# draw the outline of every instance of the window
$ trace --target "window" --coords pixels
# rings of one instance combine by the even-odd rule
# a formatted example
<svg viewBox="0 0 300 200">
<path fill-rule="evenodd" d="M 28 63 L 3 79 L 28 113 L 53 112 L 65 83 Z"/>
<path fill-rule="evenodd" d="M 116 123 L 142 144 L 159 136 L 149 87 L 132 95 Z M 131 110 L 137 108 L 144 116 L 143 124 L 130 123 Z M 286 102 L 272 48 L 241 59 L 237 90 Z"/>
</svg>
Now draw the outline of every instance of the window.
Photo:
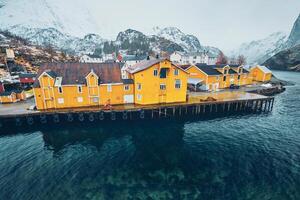
<svg viewBox="0 0 300 200">
<path fill-rule="evenodd" d="M 166 90 L 166 85 L 164 84 L 160 84 L 160 90 Z"/>
<path fill-rule="evenodd" d="M 58 104 L 64 104 L 64 99 L 62 98 L 58 98 Z"/>
<path fill-rule="evenodd" d="M 77 99 L 78 103 L 82 103 L 83 101 L 83 97 L 77 97 Z"/>
<path fill-rule="evenodd" d="M 167 74 L 167 69 L 166 68 L 162 68 L 160 71 L 160 78 L 166 78 Z"/>
<path fill-rule="evenodd" d="M 216 77 L 216 81 L 219 81 L 219 78 L 221 77 L 217 76 Z"/>
<path fill-rule="evenodd" d="M 158 70 L 156 69 L 154 69 L 153 74 L 154 76 L 158 76 Z"/>
<path fill-rule="evenodd" d="M 137 96 L 138 101 L 141 101 L 142 100 L 142 96 L 143 95 L 139 94 Z"/>
<path fill-rule="evenodd" d="M 92 99 L 93 103 L 98 103 L 99 102 L 99 98 L 97 97 L 93 97 Z"/>
<path fill-rule="evenodd" d="M 82 86 L 78 86 L 78 93 L 82 93 Z"/>
<path fill-rule="evenodd" d="M 176 89 L 180 89 L 181 87 L 181 81 L 178 79 L 176 79 L 175 82 L 175 87 Z"/>
<path fill-rule="evenodd" d="M 228 69 L 224 69 L 224 74 L 228 74 Z"/>
<path fill-rule="evenodd" d="M 142 88 L 142 86 L 139 82 L 137 85 L 137 90 L 141 90 Z"/>
<path fill-rule="evenodd" d="M 177 69 L 175 69 L 174 74 L 175 75 L 177 75 L 175 76 L 179 75 L 179 70 Z"/>
<path fill-rule="evenodd" d="M 60 87 L 62 86 L 58 87 L 58 91 L 61 95 L 63 92 L 62 87 Z"/>
<path fill-rule="evenodd" d="M 112 85 L 108 84 L 110 85 L 107 85 L 107 92 L 112 92 Z"/>
<path fill-rule="evenodd" d="M 240 80 L 240 75 L 238 75 L 238 80 Z"/>
<path fill-rule="evenodd" d="M 239 71 L 239 73 L 242 73 L 242 68 L 240 68 Z"/>
<path fill-rule="evenodd" d="M 130 89 L 129 85 L 125 85 L 124 88 L 125 91 L 128 91 Z"/>
<path fill-rule="evenodd" d="M 231 79 L 235 78 L 234 77 L 234 75 L 231 75 Z"/>
<path fill-rule="evenodd" d="M 226 80 L 226 76 L 224 76 L 223 79 L 224 83 Z"/>
</svg>

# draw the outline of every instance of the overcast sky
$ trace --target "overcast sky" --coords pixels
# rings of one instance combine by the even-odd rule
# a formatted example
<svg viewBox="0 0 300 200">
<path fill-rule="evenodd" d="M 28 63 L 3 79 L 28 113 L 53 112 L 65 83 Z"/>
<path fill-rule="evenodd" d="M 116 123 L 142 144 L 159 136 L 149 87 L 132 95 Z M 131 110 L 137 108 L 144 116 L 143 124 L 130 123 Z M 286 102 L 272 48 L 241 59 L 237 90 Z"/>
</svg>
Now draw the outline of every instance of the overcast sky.
<svg viewBox="0 0 300 200">
<path fill-rule="evenodd" d="M 289 32 L 293 24 L 300 12 L 300 0 L 152 0 L 148 1 L 136 0 L 128 0 L 124 1 L 118 0 L 93 0 L 94 2 L 90 4 L 92 11 L 91 13 L 97 17 L 99 25 L 103 30 L 100 31 L 107 37 L 115 38 L 117 33 L 128 28 L 133 28 L 147 33 L 155 26 L 163 27 L 170 26 L 174 26 L 180 28 L 183 32 L 196 35 L 202 44 L 215 46 L 224 50 L 228 50 L 236 47 L 241 43 L 263 38 L 272 33 L 279 31 Z"/>
</svg>

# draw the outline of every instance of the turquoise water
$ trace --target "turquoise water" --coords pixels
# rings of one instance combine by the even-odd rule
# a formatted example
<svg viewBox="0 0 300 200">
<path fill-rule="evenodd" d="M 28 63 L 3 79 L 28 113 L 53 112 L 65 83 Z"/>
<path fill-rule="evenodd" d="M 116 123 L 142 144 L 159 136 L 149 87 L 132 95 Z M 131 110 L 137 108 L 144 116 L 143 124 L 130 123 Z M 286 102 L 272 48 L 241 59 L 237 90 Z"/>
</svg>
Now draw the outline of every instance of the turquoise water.
<svg viewBox="0 0 300 200">
<path fill-rule="evenodd" d="M 300 73 L 276 72 L 277 76 L 282 79 L 293 81 L 296 85 L 287 87 L 287 91 L 277 96 L 273 112 L 268 114 L 237 116 L 190 122 L 166 121 L 156 122 L 129 122 L 122 124 L 108 124 L 104 126 L 76 125 L 62 128 L 58 127 L 48 127 L 43 130 L 25 133 L 16 133 L 12 130 L 7 130 L 7 134 L 0 135 L 0 199 L 219 199 L 255 199 L 259 200 L 272 199 L 300 199 Z"/>
</svg>

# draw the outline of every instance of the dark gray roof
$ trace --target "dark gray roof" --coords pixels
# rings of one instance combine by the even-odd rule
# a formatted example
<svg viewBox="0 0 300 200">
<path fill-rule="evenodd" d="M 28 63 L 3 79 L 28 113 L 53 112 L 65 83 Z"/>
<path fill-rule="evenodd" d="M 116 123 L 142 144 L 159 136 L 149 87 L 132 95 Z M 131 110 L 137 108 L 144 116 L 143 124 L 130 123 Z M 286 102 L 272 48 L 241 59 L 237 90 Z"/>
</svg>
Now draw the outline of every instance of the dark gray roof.
<svg viewBox="0 0 300 200">
<path fill-rule="evenodd" d="M 198 68 L 208 75 L 220 75 L 223 73 L 221 73 L 217 70 L 211 66 L 207 65 L 196 64 L 197 69 Z"/>
<path fill-rule="evenodd" d="M 37 74 L 27 73 L 26 73 L 19 74 L 19 77 L 22 78 L 33 78 L 37 76 Z"/>
<path fill-rule="evenodd" d="M 132 79 L 124 79 L 122 80 L 124 84 L 133 84 L 134 82 L 134 80 Z"/>
<path fill-rule="evenodd" d="M 0 93 L 0 96 L 9 96 L 14 92 L 12 91 L 7 91 Z"/>
<path fill-rule="evenodd" d="M 125 61 L 139 61 L 147 59 L 147 56 L 145 55 L 124 55 L 122 60 Z"/>
</svg>

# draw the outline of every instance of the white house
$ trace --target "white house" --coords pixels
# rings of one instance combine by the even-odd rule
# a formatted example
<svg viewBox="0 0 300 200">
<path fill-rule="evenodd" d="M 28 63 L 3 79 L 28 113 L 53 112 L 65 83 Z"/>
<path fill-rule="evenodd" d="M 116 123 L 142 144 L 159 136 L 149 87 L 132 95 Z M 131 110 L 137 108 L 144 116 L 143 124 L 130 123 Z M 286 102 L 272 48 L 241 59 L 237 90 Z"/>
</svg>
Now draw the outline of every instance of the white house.
<svg viewBox="0 0 300 200">
<path fill-rule="evenodd" d="M 206 52 L 187 53 L 175 51 L 175 52 L 170 55 L 170 60 L 175 63 L 183 65 L 188 64 L 194 64 L 199 63 L 208 64 L 215 64 L 216 60 L 216 57 L 214 57 L 208 53 Z"/>
<path fill-rule="evenodd" d="M 147 59 L 147 56 L 140 55 L 142 56 L 134 55 L 124 55 L 123 57 L 122 55 L 122 59 L 121 61 L 125 63 L 128 66 L 136 65 L 135 64 Z"/>
<path fill-rule="evenodd" d="M 79 62 L 84 63 L 102 63 L 103 61 L 103 60 L 100 56 L 92 55 L 83 55 L 82 57 L 81 55 Z"/>
</svg>

